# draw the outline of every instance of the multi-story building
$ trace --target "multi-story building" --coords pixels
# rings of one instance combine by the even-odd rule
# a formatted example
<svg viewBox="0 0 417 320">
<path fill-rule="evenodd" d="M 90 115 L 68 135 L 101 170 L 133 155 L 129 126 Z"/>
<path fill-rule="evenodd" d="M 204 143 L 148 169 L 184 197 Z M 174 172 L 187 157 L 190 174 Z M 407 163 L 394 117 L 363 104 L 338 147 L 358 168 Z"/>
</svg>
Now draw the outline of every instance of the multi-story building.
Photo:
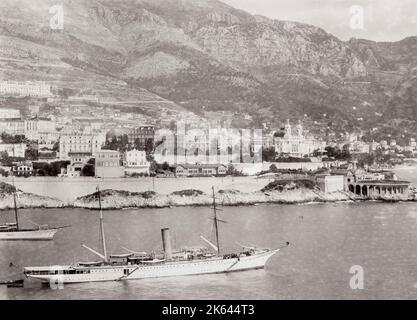
<svg viewBox="0 0 417 320">
<path fill-rule="evenodd" d="M 314 151 L 318 150 L 322 151 L 325 147 L 325 142 L 317 139 L 311 136 L 306 136 L 304 133 L 302 123 L 300 122 L 293 128 L 288 120 L 284 128 L 279 131 L 275 132 L 274 136 L 274 140 L 275 150 L 278 154 L 283 154 L 288 155 L 294 157 L 302 157 L 306 155 L 311 155 Z"/>
<path fill-rule="evenodd" d="M 47 118 L 40 118 L 36 117 L 28 120 L 25 120 L 25 137 L 31 140 L 38 141 L 40 140 L 40 136 L 45 136 L 45 134 L 50 133 L 55 133 L 56 131 L 56 126 L 54 122 Z"/>
<path fill-rule="evenodd" d="M 140 173 L 144 173 L 149 174 L 149 170 L 150 164 L 147 160 L 146 156 L 146 152 L 134 149 L 135 150 L 126 151 L 124 167 L 125 165 L 125 172 L 128 174 Z"/>
<path fill-rule="evenodd" d="M 95 155 L 95 176 L 102 178 L 116 178 L 124 176 L 124 167 L 120 165 L 121 160 L 120 159 L 120 155 L 118 151 L 110 150 L 98 150 Z"/>
<path fill-rule="evenodd" d="M 4 132 L 10 135 L 24 135 L 25 133 L 25 121 L 19 118 L 15 119 L 6 119 L 0 120 L 0 133 Z"/>
<path fill-rule="evenodd" d="M 57 142 L 59 140 L 60 134 L 58 131 L 53 131 L 55 132 L 39 132 L 37 136 L 38 136 L 37 142 L 38 140 L 39 145 L 46 145 L 50 146 Z"/>
<path fill-rule="evenodd" d="M 6 81 L 0 81 L 0 95 L 20 96 L 39 97 L 48 97 L 52 96 L 51 90 L 51 86 L 44 82 L 32 82 L 26 81 L 28 82 Z"/>
<path fill-rule="evenodd" d="M 145 150 L 148 144 L 152 144 L 152 147 L 154 144 L 155 130 L 154 126 L 139 126 L 141 127 L 134 128 L 128 135 L 128 142 L 140 150 Z"/>
<path fill-rule="evenodd" d="M 27 144 L 0 144 L 0 153 L 5 152 L 6 152 L 9 157 L 23 158 L 25 157 L 26 145 Z"/>
<path fill-rule="evenodd" d="M 5 108 L 1 108 L 0 111 L 0 119 L 8 119 L 19 118 L 21 117 L 20 110 L 16 109 Z"/>
<path fill-rule="evenodd" d="M 11 170 L 12 174 L 15 176 L 30 176 L 34 174 L 33 164 L 28 162 L 26 163 L 18 163 L 13 166 Z"/>
<path fill-rule="evenodd" d="M 94 157 L 97 151 L 101 150 L 101 148 L 105 143 L 105 134 L 93 134 L 75 133 L 73 134 L 67 134 L 61 135 L 59 142 L 59 159 L 69 159 L 69 152 L 90 152 Z"/>
</svg>

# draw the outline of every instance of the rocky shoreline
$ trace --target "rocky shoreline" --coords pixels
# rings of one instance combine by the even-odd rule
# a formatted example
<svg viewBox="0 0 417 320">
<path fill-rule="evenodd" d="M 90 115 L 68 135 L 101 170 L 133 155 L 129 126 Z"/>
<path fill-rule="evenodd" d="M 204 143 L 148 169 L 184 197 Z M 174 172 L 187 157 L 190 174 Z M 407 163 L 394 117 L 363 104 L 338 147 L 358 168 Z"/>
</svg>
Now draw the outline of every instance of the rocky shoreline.
<svg viewBox="0 0 417 320">
<path fill-rule="evenodd" d="M 387 198 L 371 199 L 362 198 L 347 192 L 338 192 L 327 194 L 315 189 L 300 186 L 281 190 L 265 190 L 249 193 L 242 192 L 235 190 L 219 190 L 216 194 L 216 200 L 219 205 L 224 206 L 245 206 L 270 203 L 291 204 L 316 203 L 320 202 L 324 203 L 331 202 L 377 200 L 393 202 L 402 201 L 415 201 L 414 197 L 410 196 L 400 196 Z M 193 206 L 212 206 L 212 195 L 198 190 L 185 190 L 174 192 L 170 194 L 159 194 L 151 191 L 138 193 L 119 190 L 105 190 L 101 191 L 102 208 L 108 210 L 114 209 L 137 208 L 159 208 Z M 77 198 L 74 202 L 66 203 L 58 199 L 27 193 L 17 190 L 17 203 L 19 208 L 73 208 L 96 209 L 99 207 L 98 202 L 98 194 L 96 193 Z M 7 210 L 13 208 L 13 197 L 11 192 L 3 192 L 0 196 L 0 210 Z"/>
<path fill-rule="evenodd" d="M 64 208 L 69 205 L 57 199 L 51 197 L 47 197 L 29 193 L 22 192 L 19 189 L 16 193 L 17 207 L 23 209 L 23 208 L 27 209 L 31 208 L 35 209 L 36 208 Z M 7 210 L 14 209 L 14 202 L 12 194 L 0 194 L 0 210 Z"/>
</svg>

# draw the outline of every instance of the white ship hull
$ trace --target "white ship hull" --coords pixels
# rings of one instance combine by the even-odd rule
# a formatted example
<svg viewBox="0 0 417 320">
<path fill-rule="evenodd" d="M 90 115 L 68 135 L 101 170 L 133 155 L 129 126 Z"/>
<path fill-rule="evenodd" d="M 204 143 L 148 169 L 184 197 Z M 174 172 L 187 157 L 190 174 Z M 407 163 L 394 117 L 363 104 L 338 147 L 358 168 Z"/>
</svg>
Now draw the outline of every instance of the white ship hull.
<svg viewBox="0 0 417 320">
<path fill-rule="evenodd" d="M 74 267 L 68 266 L 57 268 L 56 266 L 51 268 L 43 267 L 31 267 L 25 268 L 25 273 L 28 278 L 32 278 L 40 280 L 45 283 L 72 283 L 95 282 L 146 279 L 144 278 L 152 278 L 207 274 L 216 273 L 223 273 L 263 268 L 269 258 L 279 251 L 280 249 L 264 252 L 254 255 L 228 259 L 218 258 L 188 261 L 168 262 L 156 265 L 136 265 L 114 266 L 90 267 Z M 74 274 L 69 274 L 71 269 Z"/>
<path fill-rule="evenodd" d="M 55 234 L 58 230 L 59 229 L 48 229 L 46 230 L 28 230 L 14 231 L 0 232 L 0 240 L 52 240 Z"/>
</svg>

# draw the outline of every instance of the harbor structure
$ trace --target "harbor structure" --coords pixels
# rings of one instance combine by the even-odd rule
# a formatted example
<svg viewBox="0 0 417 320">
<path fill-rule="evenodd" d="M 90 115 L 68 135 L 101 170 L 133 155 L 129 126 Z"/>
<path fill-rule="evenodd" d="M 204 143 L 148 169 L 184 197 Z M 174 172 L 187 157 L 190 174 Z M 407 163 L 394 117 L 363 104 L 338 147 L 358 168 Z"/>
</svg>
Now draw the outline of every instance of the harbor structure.
<svg viewBox="0 0 417 320">
<path fill-rule="evenodd" d="M 410 186 L 410 182 L 406 181 L 390 180 L 360 180 L 349 183 L 348 187 L 349 191 L 359 196 L 372 198 L 385 197 L 389 197 L 406 195 L 408 191 Z"/>
<path fill-rule="evenodd" d="M 180 164 L 175 166 L 175 172 L 176 176 L 181 177 L 204 176 L 222 176 L 226 175 L 227 171 L 227 167 L 222 164 Z"/>
</svg>

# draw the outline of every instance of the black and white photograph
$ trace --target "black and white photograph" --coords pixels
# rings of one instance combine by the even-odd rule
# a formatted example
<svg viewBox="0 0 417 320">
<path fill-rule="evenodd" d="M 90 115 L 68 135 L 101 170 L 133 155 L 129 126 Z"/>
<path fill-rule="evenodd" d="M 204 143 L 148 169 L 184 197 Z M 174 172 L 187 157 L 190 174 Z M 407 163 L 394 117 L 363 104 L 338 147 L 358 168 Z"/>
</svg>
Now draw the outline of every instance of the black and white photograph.
<svg viewBox="0 0 417 320">
<path fill-rule="evenodd" d="M 229 315 L 238 318 L 257 314 L 257 305 L 241 301 L 324 300 L 416 300 L 417 292 L 417 0 L 0 0 L 0 300 L 105 300 L 166 301 L 154 314 L 198 319 L 200 315 Z M 213 301 L 203 309 L 175 305 L 175 301 Z M 220 300 L 234 303 L 215 304 Z"/>
</svg>

